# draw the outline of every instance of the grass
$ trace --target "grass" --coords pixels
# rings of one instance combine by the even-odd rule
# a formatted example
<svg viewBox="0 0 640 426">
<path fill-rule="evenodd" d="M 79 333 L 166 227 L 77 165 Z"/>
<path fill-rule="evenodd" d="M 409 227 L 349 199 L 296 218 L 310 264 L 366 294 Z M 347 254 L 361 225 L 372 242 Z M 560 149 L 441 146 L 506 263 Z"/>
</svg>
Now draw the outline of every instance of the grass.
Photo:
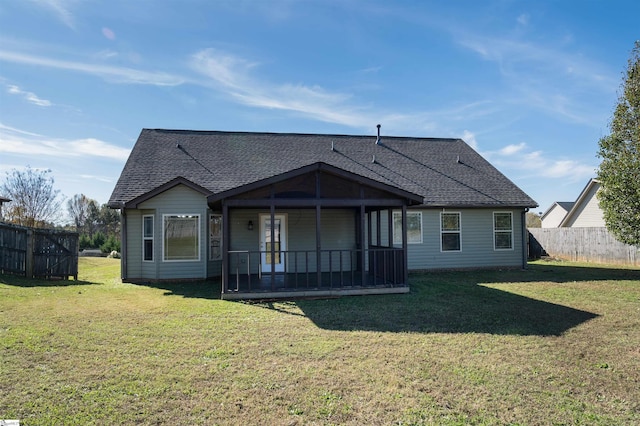
<svg viewBox="0 0 640 426">
<path fill-rule="evenodd" d="M 118 260 L 81 258 L 79 281 L 40 281 L 0 275 L 0 419 L 21 419 L 21 424 L 255 424 L 284 425 L 365 424 L 418 425 L 422 424 L 621 425 L 640 423 L 640 270 L 569 263 L 537 262 L 526 271 L 445 272 L 411 275 L 411 294 L 263 303 L 217 301 L 215 282 L 145 286 L 120 283 Z"/>
</svg>

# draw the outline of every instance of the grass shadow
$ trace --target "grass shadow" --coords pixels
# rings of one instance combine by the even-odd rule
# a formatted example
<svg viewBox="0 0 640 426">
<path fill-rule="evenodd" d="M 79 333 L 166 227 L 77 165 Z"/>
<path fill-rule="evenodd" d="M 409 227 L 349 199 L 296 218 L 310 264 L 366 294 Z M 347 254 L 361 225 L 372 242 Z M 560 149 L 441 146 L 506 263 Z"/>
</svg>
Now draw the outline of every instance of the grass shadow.
<svg viewBox="0 0 640 426">
<path fill-rule="evenodd" d="M 69 279 L 67 280 L 55 278 L 50 279 L 40 278 L 27 278 L 23 276 L 7 274 L 0 274 L 0 284 L 4 284 L 17 287 L 29 288 L 30 287 L 65 287 L 72 286 L 95 285 L 99 283 L 81 280 L 75 280 Z"/>
<path fill-rule="evenodd" d="M 558 336 L 579 325 L 597 317 L 595 313 L 534 299 L 486 286 L 481 284 L 494 284 L 550 282 L 557 283 L 609 280 L 640 280 L 640 271 L 629 269 L 614 269 L 595 267 L 561 266 L 550 264 L 532 264 L 528 270 L 481 271 L 465 272 L 441 272 L 414 274 L 410 275 L 411 293 L 402 295 L 351 297 L 334 300 L 298 300 L 297 304 L 304 314 L 320 328 L 334 330 L 364 330 L 386 332 L 447 333 L 485 333 L 505 335 L 525 335 Z"/>
<path fill-rule="evenodd" d="M 153 288 L 165 290 L 164 296 L 179 296 L 187 298 L 216 299 L 221 299 L 221 283 L 219 278 L 214 279 L 197 281 L 181 281 L 171 282 L 167 281 L 138 283 L 137 284 Z"/>
</svg>

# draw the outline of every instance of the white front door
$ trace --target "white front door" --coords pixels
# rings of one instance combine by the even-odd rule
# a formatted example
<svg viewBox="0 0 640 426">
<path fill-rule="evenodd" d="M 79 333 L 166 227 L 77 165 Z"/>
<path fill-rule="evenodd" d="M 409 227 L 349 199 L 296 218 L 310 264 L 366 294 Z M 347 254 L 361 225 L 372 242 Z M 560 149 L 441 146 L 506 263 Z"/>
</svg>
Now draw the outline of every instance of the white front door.
<svg viewBox="0 0 640 426">
<path fill-rule="evenodd" d="M 284 253 L 286 250 L 286 215 L 275 215 L 273 226 L 274 231 L 273 236 L 274 238 L 273 243 L 275 254 L 273 257 L 270 249 L 272 249 L 271 232 L 272 226 L 270 214 L 260 214 L 260 244 L 262 272 L 267 273 L 271 272 L 271 267 L 272 261 L 275 265 L 275 272 L 284 272 L 285 267 L 284 262 Z"/>
</svg>

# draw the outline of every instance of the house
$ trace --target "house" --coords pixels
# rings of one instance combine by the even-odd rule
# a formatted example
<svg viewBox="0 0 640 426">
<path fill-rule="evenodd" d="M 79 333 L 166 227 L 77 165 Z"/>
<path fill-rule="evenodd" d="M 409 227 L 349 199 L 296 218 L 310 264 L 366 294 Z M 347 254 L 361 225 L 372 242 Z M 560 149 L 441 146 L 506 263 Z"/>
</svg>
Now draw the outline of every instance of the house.
<svg viewBox="0 0 640 426">
<path fill-rule="evenodd" d="M 122 280 L 129 282 L 194 279 L 221 277 L 223 299 L 398 293 L 409 292 L 408 270 L 521 267 L 526 266 L 525 211 L 538 205 L 462 140 L 379 136 L 364 136 L 143 129 L 110 198 L 109 207 L 120 210 L 122 219 Z"/>
<path fill-rule="evenodd" d="M 597 193 L 600 188 L 600 182 L 592 177 L 581 192 L 575 202 L 571 203 L 563 203 L 555 202 L 542 216 L 542 228 L 569 227 L 578 228 L 593 227 L 606 227 L 602 210 L 600 209 L 597 197 Z"/>
<path fill-rule="evenodd" d="M 559 225 L 566 216 L 573 206 L 575 202 L 554 202 L 552 206 L 545 212 L 541 216 L 541 228 L 555 228 L 559 226 Z"/>
</svg>

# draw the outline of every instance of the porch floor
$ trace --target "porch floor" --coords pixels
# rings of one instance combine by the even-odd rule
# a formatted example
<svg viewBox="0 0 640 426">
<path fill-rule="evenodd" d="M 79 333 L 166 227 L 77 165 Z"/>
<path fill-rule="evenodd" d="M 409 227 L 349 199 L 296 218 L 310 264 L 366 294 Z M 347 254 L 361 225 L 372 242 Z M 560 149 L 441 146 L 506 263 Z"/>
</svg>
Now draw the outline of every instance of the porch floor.
<svg viewBox="0 0 640 426">
<path fill-rule="evenodd" d="M 406 293 L 409 289 L 408 284 L 394 284 L 390 282 L 384 282 L 381 277 L 375 277 L 369 273 L 365 274 L 365 282 L 362 286 L 362 273 L 352 272 L 325 272 L 320 274 L 320 285 L 317 284 L 318 276 L 316 272 L 304 273 L 276 273 L 272 278 L 272 274 L 250 274 L 230 275 L 228 281 L 228 290 L 221 295 L 223 299 L 274 298 L 321 296 L 336 295 Z"/>
</svg>

